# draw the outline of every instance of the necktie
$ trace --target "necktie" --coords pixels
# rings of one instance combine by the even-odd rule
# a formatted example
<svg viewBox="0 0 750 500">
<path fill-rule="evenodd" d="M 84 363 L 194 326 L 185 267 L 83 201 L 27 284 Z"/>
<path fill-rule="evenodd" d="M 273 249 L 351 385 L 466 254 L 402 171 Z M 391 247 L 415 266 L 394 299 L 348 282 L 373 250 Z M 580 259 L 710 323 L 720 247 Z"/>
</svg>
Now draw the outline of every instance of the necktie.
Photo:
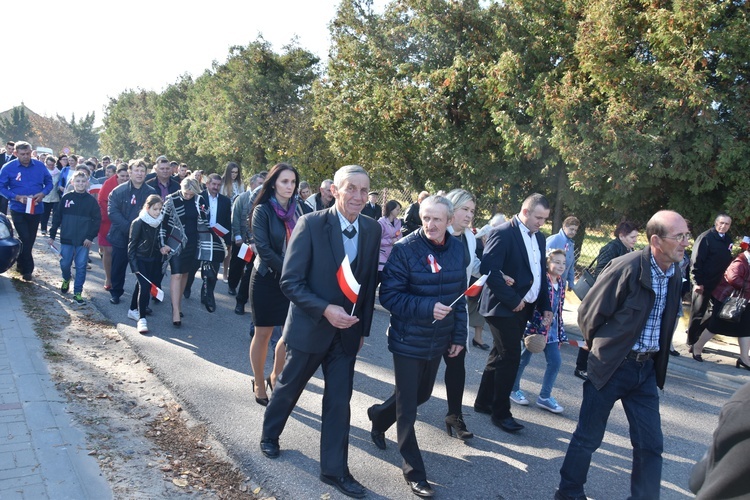
<svg viewBox="0 0 750 500">
<path fill-rule="evenodd" d="M 357 253 L 357 246 L 354 240 L 356 233 L 356 229 L 352 224 L 346 230 L 342 231 L 345 237 L 344 242 L 345 251 L 348 257 L 350 262 L 352 262 L 356 259 Z"/>
</svg>

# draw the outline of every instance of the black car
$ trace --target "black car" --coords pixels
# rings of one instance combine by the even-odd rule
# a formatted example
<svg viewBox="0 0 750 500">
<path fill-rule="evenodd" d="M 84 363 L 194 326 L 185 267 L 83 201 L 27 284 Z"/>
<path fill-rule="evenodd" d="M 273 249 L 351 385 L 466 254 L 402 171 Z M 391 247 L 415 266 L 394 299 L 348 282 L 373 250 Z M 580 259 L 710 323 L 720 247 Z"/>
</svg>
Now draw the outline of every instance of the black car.
<svg viewBox="0 0 750 500">
<path fill-rule="evenodd" d="M 16 261 L 21 250 L 22 246 L 21 241 L 15 238 L 13 229 L 9 220 L 4 214 L 0 213 L 0 273 L 7 271 Z"/>
</svg>

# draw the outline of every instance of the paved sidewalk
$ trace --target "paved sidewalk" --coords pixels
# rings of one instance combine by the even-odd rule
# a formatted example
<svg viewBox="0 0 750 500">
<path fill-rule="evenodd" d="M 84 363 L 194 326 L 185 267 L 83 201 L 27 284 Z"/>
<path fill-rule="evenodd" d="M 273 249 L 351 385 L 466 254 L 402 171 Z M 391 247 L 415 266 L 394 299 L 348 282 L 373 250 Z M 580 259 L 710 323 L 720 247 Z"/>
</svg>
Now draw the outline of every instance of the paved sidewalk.
<svg viewBox="0 0 750 500">
<path fill-rule="evenodd" d="M 53 384 L 43 354 L 42 343 L 35 333 L 30 319 L 26 316 L 19 296 L 7 275 L 0 275 L 0 302 L 2 309 L 0 324 L 0 499 L 112 499 L 112 492 L 94 457 L 88 456 L 83 433 L 66 411 L 66 401 Z"/>
</svg>

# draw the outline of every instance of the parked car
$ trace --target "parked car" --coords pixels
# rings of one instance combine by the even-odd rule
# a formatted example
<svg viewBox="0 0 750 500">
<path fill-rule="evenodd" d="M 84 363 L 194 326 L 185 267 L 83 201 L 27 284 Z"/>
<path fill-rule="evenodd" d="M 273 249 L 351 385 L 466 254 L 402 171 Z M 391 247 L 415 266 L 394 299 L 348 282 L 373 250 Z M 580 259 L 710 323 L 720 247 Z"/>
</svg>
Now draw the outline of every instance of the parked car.
<svg viewBox="0 0 750 500">
<path fill-rule="evenodd" d="M 6 216 L 0 213 L 0 273 L 7 271 L 16 261 L 21 250 L 22 246 L 21 241 L 14 237 L 13 229 L 10 222 Z"/>
</svg>

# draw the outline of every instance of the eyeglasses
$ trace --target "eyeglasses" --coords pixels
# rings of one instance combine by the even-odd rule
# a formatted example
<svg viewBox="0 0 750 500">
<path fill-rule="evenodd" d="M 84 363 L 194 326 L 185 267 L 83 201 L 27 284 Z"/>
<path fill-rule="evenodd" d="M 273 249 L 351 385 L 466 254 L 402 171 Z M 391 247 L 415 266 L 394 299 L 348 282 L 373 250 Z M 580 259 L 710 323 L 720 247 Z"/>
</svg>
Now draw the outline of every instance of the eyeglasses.
<svg viewBox="0 0 750 500">
<path fill-rule="evenodd" d="M 669 239 L 674 240 L 679 242 L 688 241 L 692 240 L 692 234 L 688 232 L 689 233 L 684 233 L 678 234 L 674 236 L 660 236 L 660 238 L 665 239 Z"/>
</svg>

